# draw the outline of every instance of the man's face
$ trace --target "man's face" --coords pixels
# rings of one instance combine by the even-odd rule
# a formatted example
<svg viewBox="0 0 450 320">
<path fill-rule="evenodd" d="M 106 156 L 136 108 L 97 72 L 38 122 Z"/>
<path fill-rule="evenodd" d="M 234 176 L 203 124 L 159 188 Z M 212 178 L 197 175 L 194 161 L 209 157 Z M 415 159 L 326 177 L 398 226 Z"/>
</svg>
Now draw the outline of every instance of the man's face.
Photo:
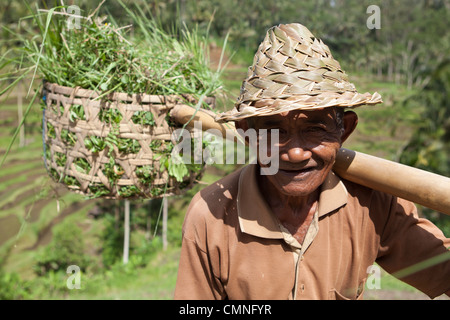
<svg viewBox="0 0 450 320">
<path fill-rule="evenodd" d="M 292 111 L 272 116 L 256 117 L 252 119 L 253 126 L 256 130 L 263 129 L 279 129 L 279 169 L 276 174 L 265 176 L 278 191 L 286 195 L 299 197 L 308 195 L 315 191 L 324 181 L 335 161 L 337 152 L 341 145 L 341 138 L 342 132 L 336 121 L 336 112 L 334 108 L 327 108 L 316 111 Z"/>
</svg>

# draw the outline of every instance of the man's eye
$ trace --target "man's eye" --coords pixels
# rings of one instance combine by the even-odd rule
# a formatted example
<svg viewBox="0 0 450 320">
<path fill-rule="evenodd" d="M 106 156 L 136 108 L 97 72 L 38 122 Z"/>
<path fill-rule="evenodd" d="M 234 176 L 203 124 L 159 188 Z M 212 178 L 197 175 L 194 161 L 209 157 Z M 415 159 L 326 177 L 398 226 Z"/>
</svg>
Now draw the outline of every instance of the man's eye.
<svg viewBox="0 0 450 320">
<path fill-rule="evenodd" d="M 320 133 L 325 132 L 327 131 L 325 127 L 321 126 L 312 126 L 306 129 L 307 132 Z"/>
<path fill-rule="evenodd" d="M 285 134 L 287 133 L 287 130 L 281 127 L 276 126 L 278 127 L 273 127 L 267 128 L 267 131 L 272 134 L 274 133 Z"/>
<path fill-rule="evenodd" d="M 273 129 L 277 131 L 274 132 L 278 132 L 279 135 L 285 135 L 287 134 L 287 130 L 283 128 L 275 128 Z"/>
</svg>

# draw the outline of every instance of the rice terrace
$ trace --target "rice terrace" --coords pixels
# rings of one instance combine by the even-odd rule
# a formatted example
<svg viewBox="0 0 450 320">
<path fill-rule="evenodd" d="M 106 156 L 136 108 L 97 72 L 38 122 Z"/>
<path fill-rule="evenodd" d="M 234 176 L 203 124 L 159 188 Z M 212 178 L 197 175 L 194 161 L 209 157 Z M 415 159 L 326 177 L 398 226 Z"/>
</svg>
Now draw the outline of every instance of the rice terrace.
<svg viewBox="0 0 450 320">
<path fill-rule="evenodd" d="M 0 300 L 173 300 L 180 255 L 185 214 L 194 195 L 209 185 L 246 165 L 240 162 L 176 162 L 172 151 L 177 147 L 172 135 L 175 129 L 189 128 L 187 123 L 179 123 L 175 110 L 191 110 L 188 118 L 211 117 L 233 108 L 259 43 L 268 28 L 276 24 L 294 21 L 311 26 L 330 46 L 360 92 L 378 92 L 384 100 L 382 104 L 355 110 L 359 118 L 358 127 L 343 147 L 446 177 L 450 177 L 450 59 L 450 38 L 446 24 L 450 8 L 447 1 L 416 1 L 400 3 L 389 1 L 249 1 L 241 5 L 236 1 L 129 1 L 121 0 L 91 1 L 10 0 L 1 2 L 0 81 Z M 382 270 L 378 280 L 365 285 L 364 300 L 430 300 L 425 294 Z M 418 204 L 419 214 L 435 224 L 450 238 L 450 216 Z M 366 8 L 374 4 L 381 8 L 382 23 L 379 29 L 368 29 Z M 70 265 L 77 267 L 79 289 L 69 288 L 72 273 L 67 271 Z M 210 150 L 218 140 L 203 137 L 195 147 Z M 438 300 L 450 300 L 443 294 Z"/>
</svg>

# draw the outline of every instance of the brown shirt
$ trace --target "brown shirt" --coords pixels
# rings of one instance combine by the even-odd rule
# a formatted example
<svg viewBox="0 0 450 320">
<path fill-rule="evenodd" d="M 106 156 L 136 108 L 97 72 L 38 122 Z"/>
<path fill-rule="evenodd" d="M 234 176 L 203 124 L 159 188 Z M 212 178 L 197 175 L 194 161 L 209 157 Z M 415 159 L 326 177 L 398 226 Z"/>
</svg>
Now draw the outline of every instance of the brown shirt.
<svg viewBox="0 0 450 320">
<path fill-rule="evenodd" d="M 175 299 L 361 299 L 368 275 L 368 269 L 375 261 L 388 272 L 396 272 L 437 255 L 449 255 L 450 239 L 446 239 L 442 232 L 429 221 L 418 217 L 415 204 L 341 179 L 331 171 L 321 188 L 318 208 L 304 241 L 300 245 L 279 222 L 260 193 L 257 183 L 258 165 L 249 165 L 227 176 L 197 193 L 188 208 L 183 229 L 183 240 L 175 295 Z M 439 296 L 450 289 L 450 258 L 446 261 L 406 276 L 401 279 L 432 297 Z"/>
</svg>

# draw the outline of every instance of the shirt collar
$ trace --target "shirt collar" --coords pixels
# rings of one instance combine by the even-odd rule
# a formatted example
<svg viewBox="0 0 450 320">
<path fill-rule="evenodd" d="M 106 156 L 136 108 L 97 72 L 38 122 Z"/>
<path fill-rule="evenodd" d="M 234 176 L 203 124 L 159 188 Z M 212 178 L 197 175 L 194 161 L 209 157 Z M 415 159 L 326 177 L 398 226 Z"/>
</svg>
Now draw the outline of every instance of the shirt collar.
<svg viewBox="0 0 450 320">
<path fill-rule="evenodd" d="M 243 169 L 239 178 L 239 187 L 237 201 L 237 205 L 240 228 L 242 232 L 256 236 L 271 239 L 283 239 L 283 234 L 280 229 L 278 221 L 260 192 L 257 181 L 257 170 L 260 168 L 255 164 L 250 164 Z M 347 191 L 344 185 L 340 179 L 335 173 L 331 171 L 326 178 L 321 187 L 321 192 L 319 197 L 318 212 L 319 217 L 327 214 L 343 206 L 347 203 Z"/>
</svg>

